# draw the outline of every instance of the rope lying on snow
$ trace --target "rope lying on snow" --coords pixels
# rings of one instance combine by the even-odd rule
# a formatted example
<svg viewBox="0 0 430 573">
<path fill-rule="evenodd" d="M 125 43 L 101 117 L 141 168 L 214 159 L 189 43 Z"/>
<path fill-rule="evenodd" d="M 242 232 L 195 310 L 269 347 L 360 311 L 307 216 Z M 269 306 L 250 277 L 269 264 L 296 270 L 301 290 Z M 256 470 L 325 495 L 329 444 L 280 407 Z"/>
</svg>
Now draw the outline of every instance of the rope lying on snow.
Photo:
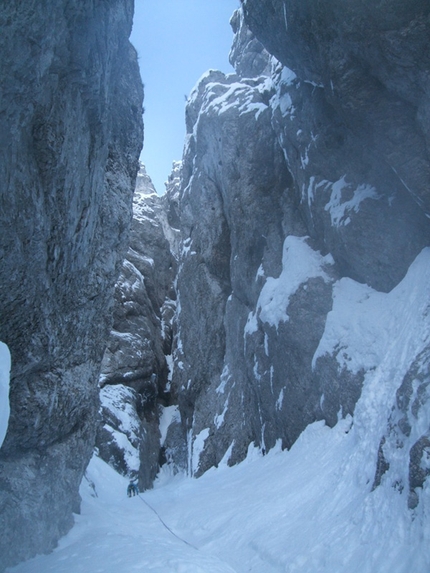
<svg viewBox="0 0 430 573">
<path fill-rule="evenodd" d="M 198 551 L 199 549 L 195 546 L 179 536 L 166 524 L 156 510 L 146 501 L 142 498 L 140 494 L 138 494 L 138 496 L 145 505 L 153 512 L 154 512 L 157 517 L 163 526 L 175 537 L 182 542 L 189 546 Z"/>
</svg>

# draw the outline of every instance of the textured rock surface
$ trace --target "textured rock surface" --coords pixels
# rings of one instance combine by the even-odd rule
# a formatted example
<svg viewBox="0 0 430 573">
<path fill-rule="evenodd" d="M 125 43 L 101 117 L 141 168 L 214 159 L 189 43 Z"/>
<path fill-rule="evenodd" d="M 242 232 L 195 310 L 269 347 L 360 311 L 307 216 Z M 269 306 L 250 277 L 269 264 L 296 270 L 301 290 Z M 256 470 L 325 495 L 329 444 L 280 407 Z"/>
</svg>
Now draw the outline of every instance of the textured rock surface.
<svg viewBox="0 0 430 573">
<path fill-rule="evenodd" d="M 424 119 L 430 105 L 426 72 L 430 65 L 428 50 L 421 50 L 429 35 L 429 8 L 422 2 L 400 3 L 394 0 L 374 7 L 374 3 L 336 3 L 322 8 L 309 1 L 296 5 L 292 2 L 245 3 L 245 15 L 252 28 L 280 60 L 298 75 L 278 79 L 279 102 L 274 118 L 277 132 L 299 191 L 309 233 L 324 242 L 345 274 L 387 292 L 403 278 L 409 265 L 429 239 L 428 222 L 424 214 L 430 207 L 429 187 L 430 169 L 428 150 L 428 125 Z M 348 201 L 359 203 L 367 196 L 354 218 L 349 217 Z"/>
<path fill-rule="evenodd" d="M 178 281 L 178 312 L 173 383 L 178 394 L 181 422 L 175 421 L 165 443 L 177 464 L 198 475 L 225 457 L 232 464 L 243 459 L 251 442 L 267 450 L 280 438 L 284 447 L 289 447 L 307 424 L 319 418 L 334 426 L 340 416 L 353 413 L 366 373 L 378 363 L 367 364 L 343 349 L 341 331 L 330 333 L 335 341 L 328 351 L 321 342 L 327 339 L 327 320 L 340 285 L 366 283 L 372 292 L 388 293 L 402 280 L 414 259 L 430 241 L 429 201 L 428 50 L 422 49 L 429 37 L 429 9 L 423 2 L 383 2 L 372 11 L 373 3 L 338 2 L 327 4 L 247 0 L 244 4 L 245 21 L 240 11 L 231 20 L 236 34 L 231 55 L 237 76 L 210 71 L 193 90 L 187 105 L 187 134 L 179 205 L 183 242 Z M 426 437 L 419 435 L 411 455 L 411 483 L 422 483 L 424 472 L 418 469 L 427 447 Z M 389 437 L 381 420 L 381 446 L 375 484 L 389 462 L 383 457 Z"/>
<path fill-rule="evenodd" d="M 429 88 L 430 60 L 428 45 L 430 34 L 430 8 L 427 2 L 388 0 L 376 4 L 370 1 L 321 3 L 270 0 L 263 2 L 248 0 L 243 3 L 245 20 L 266 48 L 295 73 L 280 69 L 274 77 L 278 98 L 272 102 L 274 126 L 295 182 L 307 231 L 322 249 L 330 250 L 340 273 L 387 293 L 398 284 L 422 248 L 429 245 L 430 181 L 430 92 Z M 390 471 L 393 488 L 409 490 L 409 507 L 413 509 L 418 503 L 419 491 L 428 475 L 429 429 L 426 413 L 429 402 L 429 356 L 427 347 L 417 353 L 394 397 L 392 415 L 386 420 L 380 420 L 381 435 L 374 486 L 378 485 L 386 472 Z M 316 358 L 315 371 L 324 389 L 324 397 L 334 389 L 332 368 L 326 369 L 324 363 L 328 355 Z M 402 477 L 407 466 L 409 475 Z"/>
<path fill-rule="evenodd" d="M 299 204 L 294 195 L 293 183 L 271 123 L 271 110 L 268 104 L 274 93 L 270 78 L 248 79 L 211 72 L 201 82 L 191 96 L 187 111 L 188 140 L 183 165 L 183 193 L 180 205 L 184 239 L 183 256 L 178 279 L 179 303 L 176 367 L 174 379 L 178 394 L 184 435 L 191 431 L 187 464 L 190 471 L 197 474 L 220 461 L 229 448 L 231 463 L 242 460 L 252 440 L 264 448 L 272 447 L 279 437 L 289 447 L 306 424 L 320 415 L 318 387 L 313 391 L 311 362 L 324 328 L 324 318 L 331 305 L 331 282 L 336 273 L 332 258 L 325 258 L 311 248 L 304 238 L 305 228 L 298 211 Z M 289 249 L 315 261 L 316 274 L 303 280 L 303 289 L 295 294 L 289 313 L 296 319 L 279 326 L 262 322 L 255 328 L 259 295 L 267 277 L 277 277 L 283 270 L 282 258 L 288 258 Z M 286 377 L 289 381 L 290 400 L 282 401 Z M 257 47 L 239 26 L 240 34 L 246 39 L 245 46 Z M 291 245 L 283 244 L 286 235 L 298 235 Z M 260 47 L 260 57 L 266 57 L 266 69 L 270 60 Z M 297 349 L 288 355 L 282 348 Z"/>
<path fill-rule="evenodd" d="M 159 430 L 159 408 L 170 404 L 169 368 L 165 358 L 171 354 L 172 336 L 172 320 L 176 306 L 176 297 L 174 287 L 177 265 L 173 252 L 177 245 L 179 232 L 168 223 L 168 210 L 165 205 L 174 191 L 174 176 L 168 193 L 161 198 L 157 194 L 145 169 L 142 165 L 137 178 L 136 190 L 133 201 L 133 221 L 129 247 L 115 290 L 114 324 L 103 360 L 101 374 L 102 396 L 104 396 L 102 414 L 103 421 L 97 437 L 97 443 L 101 457 L 125 475 L 138 476 L 140 490 L 151 487 L 159 466 L 160 435 Z M 118 392 L 122 395 L 126 389 L 131 393 L 127 399 L 132 425 L 137 427 L 131 439 L 128 430 L 123 428 L 116 413 L 120 400 Z M 131 466 L 126 460 L 130 448 L 136 449 Z M 114 392 L 115 400 L 108 399 Z"/>
<path fill-rule="evenodd" d="M 0 338 L 8 344 L 12 355 L 10 424 L 0 457 L 0 568 L 42 551 L 50 550 L 73 523 L 72 511 L 79 511 L 78 487 L 93 448 L 98 407 L 97 381 L 106 340 L 110 329 L 113 288 L 126 248 L 131 217 L 131 202 L 142 139 L 142 89 L 135 52 L 128 40 L 131 29 L 133 1 L 87 2 L 41 0 L 19 3 L 6 0 L 0 5 L 2 92 L 0 104 L 0 176 L 1 182 L 0 237 Z"/>
<path fill-rule="evenodd" d="M 148 416 L 148 403 L 144 403 L 141 395 L 133 389 L 122 384 L 105 385 L 101 391 L 102 417 L 103 423 L 98 429 L 96 442 L 99 456 L 112 466 L 116 471 L 134 480 L 138 480 L 140 491 L 151 487 L 158 469 L 160 444 L 160 437 L 158 427 L 158 415 Z M 157 412 L 155 406 L 153 411 Z"/>
</svg>

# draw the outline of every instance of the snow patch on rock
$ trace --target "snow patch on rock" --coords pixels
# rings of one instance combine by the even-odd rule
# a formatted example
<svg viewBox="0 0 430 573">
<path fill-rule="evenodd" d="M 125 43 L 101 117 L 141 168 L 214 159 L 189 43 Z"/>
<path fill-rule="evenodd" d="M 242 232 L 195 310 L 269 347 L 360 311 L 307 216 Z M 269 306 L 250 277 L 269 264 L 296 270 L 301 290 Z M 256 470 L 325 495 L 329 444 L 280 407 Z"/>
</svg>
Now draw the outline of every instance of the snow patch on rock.
<svg viewBox="0 0 430 573">
<path fill-rule="evenodd" d="M 5 343 L 0 342 L 0 448 L 6 435 L 8 424 L 10 411 L 9 398 L 9 387 L 10 379 L 11 359 L 9 349 Z"/>
<path fill-rule="evenodd" d="M 277 328 L 280 322 L 285 322 L 289 321 L 288 309 L 290 297 L 294 294 L 301 285 L 311 278 L 320 277 L 329 283 L 330 279 L 325 270 L 326 266 L 334 264 L 331 255 L 322 256 L 319 252 L 312 249 L 307 242 L 307 237 L 288 236 L 284 241 L 282 264 L 282 272 L 278 278 L 268 277 L 262 289 L 258 300 L 256 312 L 250 312 L 244 334 L 250 334 L 256 330 L 257 324 L 257 316 L 261 321 Z"/>
<path fill-rule="evenodd" d="M 351 221 L 348 215 L 351 211 L 358 212 L 362 202 L 368 199 L 378 200 L 380 197 L 375 188 L 367 184 L 362 184 L 354 189 L 346 180 L 346 176 L 343 176 L 340 180 L 330 184 L 328 181 L 326 185 L 331 185 L 332 189 L 330 200 L 325 207 L 325 210 L 329 212 L 331 217 L 332 226 L 348 225 Z M 344 198 L 345 193 L 352 194 L 352 198 L 345 200 Z"/>
<path fill-rule="evenodd" d="M 325 354 L 335 355 L 340 367 L 355 373 L 362 369 L 370 371 L 380 364 L 393 344 L 393 339 L 419 325 L 430 307 L 430 294 L 428 288 L 430 280 L 430 248 L 423 250 L 411 266 L 403 281 L 389 293 L 382 293 L 348 278 L 343 278 L 333 285 L 333 309 L 328 314 L 324 333 L 311 363 L 315 367 L 317 359 Z M 398 358 L 392 362 L 398 364 Z"/>
</svg>

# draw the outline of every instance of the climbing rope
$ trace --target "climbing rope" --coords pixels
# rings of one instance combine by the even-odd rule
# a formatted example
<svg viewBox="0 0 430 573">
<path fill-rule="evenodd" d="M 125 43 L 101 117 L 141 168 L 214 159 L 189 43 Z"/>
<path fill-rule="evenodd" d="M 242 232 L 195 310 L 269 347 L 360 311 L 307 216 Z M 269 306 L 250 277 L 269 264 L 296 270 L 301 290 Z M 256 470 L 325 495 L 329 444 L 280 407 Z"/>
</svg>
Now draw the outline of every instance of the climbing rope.
<svg viewBox="0 0 430 573">
<path fill-rule="evenodd" d="M 163 526 L 175 537 L 187 545 L 198 551 L 199 549 L 195 546 L 179 536 L 167 525 L 158 513 L 147 501 L 142 498 L 140 494 L 138 494 L 138 496 L 141 500 L 157 517 Z"/>
</svg>

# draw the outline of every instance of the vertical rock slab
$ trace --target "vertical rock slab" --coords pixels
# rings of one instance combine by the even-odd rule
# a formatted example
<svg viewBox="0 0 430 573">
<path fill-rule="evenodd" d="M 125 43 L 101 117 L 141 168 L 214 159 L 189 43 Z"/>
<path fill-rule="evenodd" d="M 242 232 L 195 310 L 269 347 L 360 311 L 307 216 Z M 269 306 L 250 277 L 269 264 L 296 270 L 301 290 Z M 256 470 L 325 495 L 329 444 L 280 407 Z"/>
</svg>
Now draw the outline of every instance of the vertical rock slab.
<svg viewBox="0 0 430 573">
<path fill-rule="evenodd" d="M 139 479 L 139 490 L 150 488 L 159 468 L 160 435 L 159 428 L 159 408 L 169 405 L 170 395 L 169 370 L 166 356 L 171 355 L 172 331 L 172 320 L 176 306 L 174 285 L 177 263 L 166 235 L 170 238 L 174 247 L 179 232 L 170 226 L 164 203 L 167 198 L 158 196 L 145 169 L 141 165 L 133 201 L 133 218 L 130 242 L 115 289 L 114 322 L 102 363 L 100 383 L 102 387 L 102 424 L 97 435 L 97 444 L 101 457 L 122 474 Z M 126 397 L 128 408 L 120 417 L 118 411 L 122 396 Z M 129 425 L 124 422 L 124 418 L 130 418 Z M 134 457 L 127 454 L 134 449 Z M 137 427 L 132 432 L 128 427 Z M 129 457 L 133 463 L 125 462 Z"/>
<path fill-rule="evenodd" d="M 371 363 L 365 360 L 368 331 L 359 311 L 367 297 L 389 301 L 423 250 L 430 244 L 429 198 L 430 178 L 428 113 L 429 35 L 429 10 L 427 2 L 336 2 L 328 3 L 244 0 L 231 21 L 235 34 L 231 58 L 238 75 L 210 71 L 203 76 L 189 98 L 180 215 L 184 243 L 178 278 L 178 319 L 174 381 L 179 398 L 183 441 L 187 446 L 187 456 L 179 444 L 177 419 L 172 430 L 170 447 L 174 457 L 195 476 L 223 460 L 232 463 L 242 460 L 251 441 L 265 451 L 281 439 L 283 447 L 290 447 L 307 424 L 321 418 L 333 427 L 342 416 L 353 414 L 364 384 L 385 356 L 386 346 Z M 416 467 L 427 444 L 427 433 L 410 455 Z M 350 327 L 364 339 L 351 350 L 345 340 Z M 371 328 L 376 341 L 386 341 L 386 328 L 382 321 Z M 411 469 L 411 482 L 422 483 L 422 475 Z M 345 300 L 343 292 L 358 294 L 359 301 Z M 381 421 L 381 438 L 387 421 Z M 381 447 L 381 460 L 387 446 Z"/>
<path fill-rule="evenodd" d="M 428 45 L 430 15 L 428 3 L 419 1 L 403 3 L 393 0 L 375 4 L 371 2 L 338 2 L 326 3 L 278 1 L 257 2 L 250 0 L 242 3 L 245 22 L 263 44 L 282 64 L 273 76 L 278 96 L 272 102 L 273 124 L 291 170 L 309 234 L 325 249 L 330 251 L 343 274 L 388 293 L 405 275 L 410 264 L 430 239 L 428 223 L 430 171 L 428 111 L 430 107 L 428 80 L 430 64 Z"/>
<path fill-rule="evenodd" d="M 179 402 L 184 440 L 188 442 L 188 458 L 185 462 L 191 474 L 198 475 L 211 466 L 218 464 L 228 450 L 231 464 L 245 458 L 250 441 L 263 442 L 264 418 L 261 414 L 262 400 L 269 400 L 274 410 L 278 396 L 269 398 L 266 390 L 261 391 L 260 378 L 253 361 L 249 359 L 244 333 L 249 315 L 256 307 L 259 295 L 266 276 L 278 276 L 282 268 L 281 260 L 285 233 L 305 234 L 291 187 L 291 178 L 271 123 L 270 99 L 273 95 L 270 79 L 264 75 L 253 79 L 211 71 L 203 77 L 190 96 L 187 108 L 187 141 L 184 154 L 182 192 L 180 207 L 183 243 L 177 286 L 179 292 L 174 383 Z M 171 445 L 167 434 L 167 448 L 178 452 L 184 462 L 176 431 Z M 267 53 L 260 53 L 261 58 L 267 61 L 262 71 L 269 65 Z"/>
<path fill-rule="evenodd" d="M 49 551 L 73 523 L 72 512 L 79 512 L 78 486 L 92 451 L 99 404 L 97 382 L 106 339 L 110 329 L 114 284 L 127 246 L 133 191 L 142 141 L 142 89 L 135 51 L 129 42 L 133 12 L 133 1 L 91 2 L 40 0 L 18 3 L 7 0 L 0 5 L 2 90 L 0 102 L 0 338 L 9 345 L 12 357 L 10 392 L 11 413 L 8 432 L 0 453 L 0 569 L 42 551 Z"/>
<path fill-rule="evenodd" d="M 242 5 L 246 23 L 270 53 L 282 63 L 274 79 L 278 96 L 273 101 L 273 124 L 291 170 L 308 232 L 321 247 L 330 251 L 341 274 L 354 280 L 372 287 L 389 298 L 395 296 L 430 244 L 430 51 L 430 5 L 423 0 L 386 0 L 376 3 L 369 0 L 323 2 L 279 0 L 243 0 Z M 379 447 L 373 454 L 376 461 L 374 488 L 386 481 L 399 491 L 409 491 L 408 507 L 413 510 L 418 504 L 428 472 L 429 427 L 425 412 L 428 408 L 429 360 L 427 334 L 421 336 L 418 330 L 428 328 L 428 313 L 426 309 L 416 324 L 416 335 L 411 337 L 414 350 L 406 362 L 402 353 L 391 357 L 389 348 L 400 345 L 407 328 L 389 330 L 380 320 L 375 346 L 389 334 L 390 343 L 375 363 L 376 368 L 390 357 L 392 370 L 403 375 L 385 401 L 393 404 L 391 413 L 373 421 L 380 435 Z M 360 375 L 353 362 L 362 362 L 362 377 L 370 380 L 372 368 L 363 359 L 368 338 L 364 336 L 353 353 L 347 350 L 346 338 L 339 327 L 333 328 L 333 314 L 327 318 L 326 333 L 330 332 L 335 343 L 327 353 L 317 352 L 313 359 L 315 378 L 323 390 L 322 408 L 328 420 L 335 421 L 333 407 L 327 412 L 327 397 L 335 405 L 334 394 L 339 391 L 357 397 L 356 391 L 350 392 L 351 376 Z M 395 312 L 408 307 L 410 297 L 417 296 L 411 308 L 425 307 L 428 292 L 419 280 L 405 293 Z M 359 332 L 363 317 L 351 313 L 354 304 L 350 296 L 342 311 Z M 341 367 L 344 371 L 342 383 L 338 389 L 334 374 Z M 338 294 L 340 282 L 334 286 Z"/>
</svg>

